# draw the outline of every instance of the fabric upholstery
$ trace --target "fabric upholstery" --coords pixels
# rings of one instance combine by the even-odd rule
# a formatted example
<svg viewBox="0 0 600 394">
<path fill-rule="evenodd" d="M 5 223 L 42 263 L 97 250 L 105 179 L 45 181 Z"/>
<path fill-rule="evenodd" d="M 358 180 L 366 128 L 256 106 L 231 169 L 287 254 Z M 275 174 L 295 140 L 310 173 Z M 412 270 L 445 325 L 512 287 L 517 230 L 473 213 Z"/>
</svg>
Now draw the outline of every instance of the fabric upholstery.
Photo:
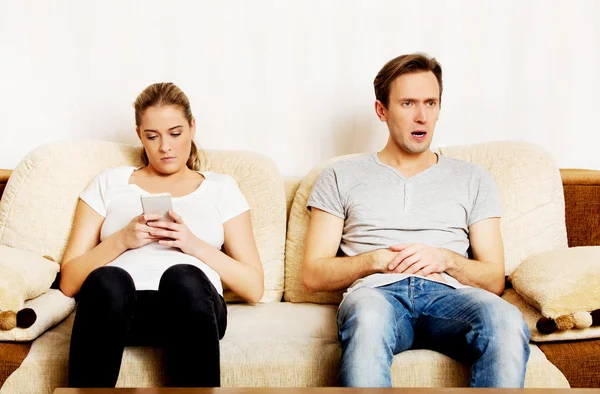
<svg viewBox="0 0 600 394">
<path fill-rule="evenodd" d="M 26 357 L 31 347 L 32 342 L 20 343 L 16 343 L 0 342 L 0 389 L 4 382 L 21 364 Z"/>
<path fill-rule="evenodd" d="M 584 340 L 576 341 L 538 344 L 539 348 L 544 352 L 549 361 L 558 367 L 568 380 L 572 388 L 600 388 L 600 338 L 593 340 Z"/>
<path fill-rule="evenodd" d="M 587 246 L 544 252 L 527 258 L 509 277 L 514 289 L 530 304 L 538 309 L 546 317 L 554 318 L 580 311 L 589 312 L 600 308 L 600 247 Z"/>
<path fill-rule="evenodd" d="M 6 277 L 0 277 L 0 286 L 5 285 L 11 285 L 3 281 L 8 278 L 12 279 L 23 280 L 23 288 L 15 289 L 16 283 L 12 283 L 12 288 L 10 293 L 18 294 L 21 301 L 28 300 L 37 297 L 49 289 L 55 279 L 60 267 L 57 263 L 29 251 L 17 249 L 0 245 L 0 273 Z M 0 308 L 8 306 L 3 304 Z"/>
<path fill-rule="evenodd" d="M 75 300 L 64 295 L 60 290 L 51 289 L 38 297 L 25 302 L 25 308 L 31 308 L 36 312 L 37 318 L 35 323 L 30 328 L 21 328 L 17 327 L 7 331 L 0 331 L 0 341 L 16 341 L 20 342 L 33 340 L 50 328 L 53 327 L 67 317 L 75 309 Z"/>
<path fill-rule="evenodd" d="M 306 304 L 272 303 L 264 305 L 231 305 L 228 331 L 222 342 L 222 381 L 224 386 L 282 386 L 335 385 L 340 354 L 335 325 L 335 306 Z M 73 318 L 72 313 L 68 318 L 33 342 L 30 353 L 19 370 L 11 374 L 1 394 L 26 392 L 51 393 L 55 386 L 65 386 L 70 335 Z M 468 369 L 438 353 L 421 350 L 407 352 L 395 357 L 392 374 L 394 386 L 447 386 L 466 382 Z M 583 386 L 598 387 L 598 368 L 599 341 L 539 344 L 552 360 L 562 360 L 556 363 L 576 388 L 579 381 Z M 161 352 L 147 347 L 126 348 L 118 386 L 160 386 L 163 381 Z M 567 382 L 557 369 L 549 363 L 536 345 L 531 345 L 532 351 L 525 383 L 526 387 L 567 387 Z M 285 189 L 288 205 L 293 199 L 294 179 L 286 181 Z M 70 171 L 63 168 L 58 172 L 47 171 L 49 178 L 69 176 Z M 586 223 L 584 217 L 572 216 L 570 231 L 580 223 Z M 0 343 L 0 359 L 9 360 L 4 343 Z M 3 202 L 0 206 L 0 224 L 4 223 L 7 214 Z M 61 186 L 48 188 L 46 192 L 61 195 Z M 31 343 L 9 345 L 19 346 L 21 357 Z M 27 211 L 32 203 L 18 205 L 19 209 Z M 562 345 L 568 346 L 569 350 L 559 349 L 554 352 L 550 350 Z M 577 344 L 595 344 L 580 350 Z M 525 159 L 516 163 L 526 168 Z M 92 165 L 85 160 L 78 162 L 86 166 Z M 576 215 L 586 210 L 568 211 Z M 0 245 L 4 238 L 0 225 Z M 90 161 L 104 154 L 93 154 Z M 571 192 L 565 186 L 565 198 Z M 579 203 L 584 205 L 589 201 L 582 199 Z M 16 181 L 23 183 L 21 175 Z M 104 168 L 96 168 L 96 174 Z M 581 233 L 588 230 L 583 226 Z M 18 237 L 14 229 L 12 235 Z M 30 379 L 37 375 L 40 379 Z"/>
<path fill-rule="evenodd" d="M 502 213 L 501 228 L 505 253 L 505 267 L 507 276 L 526 258 L 540 252 L 567 247 L 564 199 L 560 173 L 551 156 L 539 146 L 530 143 L 518 142 L 493 142 L 455 147 L 440 148 L 441 154 L 475 163 L 484 166 L 493 176 L 498 186 L 502 202 Z"/>
<path fill-rule="evenodd" d="M 600 171 L 575 169 L 561 169 L 561 174 L 563 182 L 566 214 L 566 225 L 568 233 L 568 243 L 570 247 L 583 246 L 596 246 L 600 245 Z"/>
<path fill-rule="evenodd" d="M 331 305 L 280 303 L 255 305 L 233 305 L 229 307 L 228 330 L 221 343 L 221 378 L 223 387 L 279 387 L 332 386 L 337 384 L 337 374 L 341 352 L 337 337 L 336 318 L 336 307 Z M 31 350 L 21 367 L 10 376 L 5 384 L 6 393 L 19 392 L 51 393 L 56 386 L 65 386 L 68 357 L 68 349 L 74 314 L 34 342 Z M 469 375 L 467 367 L 441 354 L 426 350 L 413 350 L 395 356 L 392 367 L 393 386 L 414 387 L 465 386 Z M 162 354 L 159 350 L 147 347 L 129 347 L 125 350 L 117 387 L 137 387 L 160 386 L 164 383 Z M 568 387 L 567 381 L 535 345 L 531 345 L 531 353 L 526 379 L 526 387 Z M 31 379 L 31 376 L 44 376 L 44 379 Z"/>
<path fill-rule="evenodd" d="M 125 165 L 141 166 L 138 147 L 110 142 L 90 141 L 70 141 L 46 144 L 29 153 L 21 162 L 12 174 L 0 204 L 0 244 L 31 251 L 40 255 L 50 255 L 57 263 L 61 261 L 70 232 L 79 194 L 97 174 L 109 168 Z M 280 301 L 283 291 L 283 273 L 286 221 L 284 187 L 274 163 L 265 157 L 251 152 L 231 151 L 207 151 L 202 169 L 228 174 L 235 178 L 251 207 L 254 234 L 265 273 L 265 292 L 262 302 Z M 226 290 L 225 299 L 232 302 L 238 298 Z"/>
<path fill-rule="evenodd" d="M 310 211 L 306 208 L 306 204 L 313 186 L 321 172 L 331 164 L 341 159 L 352 156 L 352 155 L 334 158 L 312 169 L 302 180 L 298 188 L 290 210 L 287 231 L 286 248 L 285 279 L 284 300 L 292 302 L 309 302 L 331 304 L 339 304 L 342 298 L 342 292 L 318 292 L 311 294 L 305 290 L 302 279 L 302 266 L 304 253 L 306 233 L 310 219 Z"/>
<path fill-rule="evenodd" d="M 290 210 L 297 191 L 299 187 L 301 182 L 301 178 L 297 177 L 284 177 L 284 183 L 286 202 L 286 218 L 289 219 Z"/>
<path fill-rule="evenodd" d="M 9 330 L 0 330 L 0 341 L 29 341 L 34 339 L 49 328 L 54 326 L 72 312 L 75 305 L 75 301 L 56 290 L 49 290 L 60 268 L 58 264 L 32 252 L 0 245 L 0 286 L 2 290 L 0 298 L 2 302 L 0 309 L 4 308 L 17 312 L 22 308 L 32 308 L 37 316 L 34 324 L 27 328 L 16 327 Z"/>
<path fill-rule="evenodd" d="M 536 327 L 536 323 L 543 315 L 526 301 L 513 289 L 507 289 L 502 296 L 503 299 L 517 307 L 521 312 L 530 331 L 531 341 L 538 343 L 543 343 L 584 339 L 600 337 L 600 327 L 595 326 L 584 329 L 574 329 L 563 331 L 559 331 L 549 334 L 543 334 L 538 331 Z M 599 374 L 600 377 L 600 369 Z"/>
<path fill-rule="evenodd" d="M 9 170 L 0 169 L 0 199 L 2 195 L 9 178 L 12 172 L 13 171 Z"/>
</svg>

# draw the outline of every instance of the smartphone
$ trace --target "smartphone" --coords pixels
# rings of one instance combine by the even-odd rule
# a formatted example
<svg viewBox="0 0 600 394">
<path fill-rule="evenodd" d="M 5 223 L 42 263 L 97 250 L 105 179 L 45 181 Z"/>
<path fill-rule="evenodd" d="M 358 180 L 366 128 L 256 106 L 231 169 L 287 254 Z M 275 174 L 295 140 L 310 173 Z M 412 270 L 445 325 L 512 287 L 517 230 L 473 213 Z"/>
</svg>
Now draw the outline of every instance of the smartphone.
<svg viewBox="0 0 600 394">
<path fill-rule="evenodd" d="M 168 211 L 172 209 L 172 201 L 170 193 L 157 193 L 159 194 L 144 195 L 140 195 L 141 203 L 144 214 L 157 214 L 162 216 L 164 220 L 173 222 L 173 219 L 168 215 Z"/>
</svg>

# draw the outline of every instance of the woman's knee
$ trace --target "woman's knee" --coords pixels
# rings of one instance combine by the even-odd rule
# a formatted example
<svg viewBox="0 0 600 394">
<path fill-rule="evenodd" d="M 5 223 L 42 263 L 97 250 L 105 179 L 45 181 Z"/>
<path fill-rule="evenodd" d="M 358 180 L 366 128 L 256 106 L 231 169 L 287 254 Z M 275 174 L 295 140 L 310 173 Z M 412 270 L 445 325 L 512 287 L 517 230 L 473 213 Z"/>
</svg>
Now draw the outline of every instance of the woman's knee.
<svg viewBox="0 0 600 394">
<path fill-rule="evenodd" d="M 159 285 L 159 291 L 164 299 L 181 307 L 201 306 L 213 300 L 213 285 L 203 271 L 195 266 L 187 264 L 179 264 L 169 268 L 163 273 Z"/>
<path fill-rule="evenodd" d="M 135 299 L 135 285 L 131 276 L 124 270 L 117 267 L 104 266 L 96 269 L 89 274 L 82 285 L 79 296 L 80 305 L 90 304 L 97 308 L 106 308 L 116 311 L 122 311 L 133 306 Z"/>
</svg>

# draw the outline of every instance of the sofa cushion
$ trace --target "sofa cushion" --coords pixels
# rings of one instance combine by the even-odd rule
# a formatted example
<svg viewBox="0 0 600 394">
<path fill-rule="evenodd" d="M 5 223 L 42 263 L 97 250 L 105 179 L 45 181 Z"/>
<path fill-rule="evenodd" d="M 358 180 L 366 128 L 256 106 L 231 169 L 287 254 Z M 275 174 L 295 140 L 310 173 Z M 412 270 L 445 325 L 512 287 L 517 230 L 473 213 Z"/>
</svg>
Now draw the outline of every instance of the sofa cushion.
<svg viewBox="0 0 600 394">
<path fill-rule="evenodd" d="M 565 207 L 561 176 L 553 158 L 540 146 L 523 142 L 491 142 L 463 146 L 440 148 L 441 154 L 481 165 L 491 173 L 497 184 L 501 196 L 502 206 L 501 228 L 505 254 L 505 268 L 507 276 L 514 271 L 524 259 L 537 253 L 567 247 L 567 239 L 565 219 Z"/>
<path fill-rule="evenodd" d="M 481 165 L 491 173 L 498 186 L 502 202 L 502 212 L 501 227 L 504 244 L 506 273 L 510 274 L 525 258 L 540 252 L 567 247 L 564 200 L 560 173 L 551 157 L 540 146 L 521 142 L 495 142 L 452 147 L 440 148 L 439 153 L 446 156 L 460 159 Z M 309 294 L 303 287 L 301 270 L 304 251 L 304 241 L 310 217 L 306 204 L 314 183 L 323 169 L 344 156 L 336 158 L 314 168 L 303 180 L 298 190 L 290 212 L 286 245 L 285 285 L 284 300 L 302 302 L 338 303 L 341 298 L 341 293 L 321 293 Z"/>
<path fill-rule="evenodd" d="M 32 252 L 0 245 L 0 289 L 2 289 L 2 302 L 0 305 L 0 312 L 10 304 L 17 304 L 27 300 L 35 298 L 48 290 L 54 281 L 58 272 L 60 267 L 57 263 Z M 17 307 L 17 305 L 9 305 L 12 307 Z M 13 295 L 16 297 L 8 297 Z M 8 298 L 11 298 L 10 303 Z"/>
<path fill-rule="evenodd" d="M 559 331 L 549 334 L 544 334 L 538 331 L 536 324 L 543 315 L 526 301 L 513 289 L 508 288 L 502 296 L 503 299 L 517 307 L 521 312 L 530 331 L 531 340 L 538 343 L 543 342 L 566 341 L 593 338 L 600 338 L 600 327 L 592 327 L 584 329 L 575 329 L 563 331 Z"/>
<path fill-rule="evenodd" d="M 0 341 L 17 341 L 19 342 L 30 341 L 40 336 L 47 330 L 53 327 L 67 317 L 75 308 L 75 300 L 64 295 L 60 290 L 55 289 L 51 289 L 41 295 L 33 299 L 29 300 L 25 303 L 25 308 L 31 308 L 36 312 L 37 318 L 34 324 L 28 328 L 23 328 L 17 327 L 7 331 L 0 331 Z"/>
<path fill-rule="evenodd" d="M 11 176 L 0 204 L 0 244 L 31 251 L 40 255 L 48 255 L 60 263 L 70 233 L 79 193 L 84 190 L 92 179 L 103 170 L 124 165 L 141 166 L 140 148 L 130 145 L 97 141 L 66 141 L 43 145 L 30 153 L 21 161 Z M 203 161 L 203 170 L 228 174 L 235 178 L 250 205 L 254 232 L 265 274 L 265 293 L 261 302 L 280 301 L 283 291 L 283 265 L 285 241 L 286 209 L 283 183 L 273 162 L 265 157 L 254 153 L 237 151 L 205 151 L 206 157 Z M 229 291 L 225 291 L 225 298 L 229 301 L 238 299 Z"/>
<path fill-rule="evenodd" d="M 600 337 L 600 315 L 597 318 L 593 327 L 589 327 L 592 323 L 592 318 L 589 313 L 596 310 L 600 313 L 600 247 L 589 246 L 549 251 L 531 256 L 522 263 L 509 277 L 515 291 L 530 305 L 537 309 L 539 317 L 534 323 L 542 333 L 537 330 L 536 339 L 542 341 L 550 340 L 548 335 L 556 334 L 552 340 L 581 339 L 585 338 Z M 558 326 L 558 330 L 550 334 L 547 330 L 540 326 L 542 315 L 553 320 Z M 585 326 L 573 328 L 573 314 L 583 312 L 583 317 L 589 320 Z"/>
<path fill-rule="evenodd" d="M 10 311 L 17 313 L 23 308 L 32 308 L 36 315 L 35 323 L 28 327 L 18 327 L 0 330 L 0 341 L 29 341 L 35 339 L 42 333 L 62 320 L 73 311 L 75 304 L 74 300 L 64 295 L 59 291 L 50 289 L 60 268 L 58 264 L 32 252 L 0 245 L 0 312 Z"/>
<path fill-rule="evenodd" d="M 256 305 L 233 305 L 229 307 L 228 329 L 221 343 L 221 382 L 223 387 L 277 387 L 336 386 L 341 354 L 336 327 L 336 307 L 329 305 L 280 303 Z M 65 385 L 68 361 L 68 350 L 73 319 L 73 314 L 68 319 L 36 340 L 22 366 L 9 377 L 5 384 L 6 391 L 49 393 L 56 387 Z M 469 374 L 469 368 L 439 353 L 428 350 L 410 350 L 394 357 L 392 368 L 393 385 L 399 387 L 426 387 L 467 386 Z M 117 387 L 145 387 L 162 385 L 164 380 L 162 354 L 160 350 L 148 347 L 127 347 L 124 354 Z M 532 345 L 525 383 L 525 387 L 569 387 L 566 379 L 546 358 L 536 345 Z M 43 379 L 31 379 L 31 376 L 43 376 Z"/>
</svg>

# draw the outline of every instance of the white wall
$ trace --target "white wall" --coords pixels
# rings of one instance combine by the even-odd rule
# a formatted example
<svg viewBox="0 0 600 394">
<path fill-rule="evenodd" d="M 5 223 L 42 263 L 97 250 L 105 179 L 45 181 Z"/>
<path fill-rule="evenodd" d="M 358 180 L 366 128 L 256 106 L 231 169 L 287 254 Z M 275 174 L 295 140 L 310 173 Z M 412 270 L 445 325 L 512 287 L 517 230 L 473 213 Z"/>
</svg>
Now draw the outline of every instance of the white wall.
<svg viewBox="0 0 600 394">
<path fill-rule="evenodd" d="M 600 157 L 597 152 L 600 130 L 600 26 L 600 1 L 515 0 L 511 1 L 376 1 L 372 0 L 224 1 L 36 1 L 0 0 L 0 168 L 14 168 L 25 154 L 40 143 L 64 138 L 90 138 L 135 143 L 132 103 L 139 92 L 154 81 L 174 81 L 188 94 L 199 126 L 197 140 L 202 148 L 255 150 L 274 159 L 283 175 L 302 175 L 319 162 L 335 155 L 379 149 L 387 139 L 387 129 L 374 117 L 372 80 L 381 66 L 391 58 L 406 52 L 424 51 L 439 59 L 444 69 L 444 98 L 434 144 L 440 146 L 495 140 L 525 140 L 541 144 L 556 158 L 558 166 L 600 169 Z"/>
</svg>

